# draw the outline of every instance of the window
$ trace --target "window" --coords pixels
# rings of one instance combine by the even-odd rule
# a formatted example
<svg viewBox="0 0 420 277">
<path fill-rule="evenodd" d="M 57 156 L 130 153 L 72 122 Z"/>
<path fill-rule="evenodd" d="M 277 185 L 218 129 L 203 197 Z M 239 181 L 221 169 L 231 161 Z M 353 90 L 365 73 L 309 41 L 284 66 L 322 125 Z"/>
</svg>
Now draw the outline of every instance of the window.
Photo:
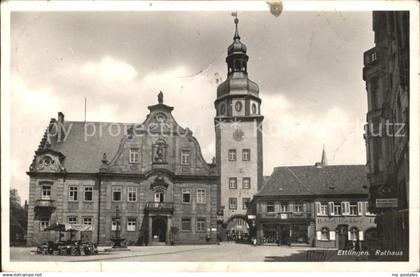
<svg viewBox="0 0 420 277">
<path fill-rule="evenodd" d="M 281 212 L 288 212 L 288 204 L 286 203 L 281 203 L 280 206 Z"/>
<path fill-rule="evenodd" d="M 196 225 L 196 231 L 199 232 L 204 232 L 205 230 L 205 219 L 203 218 L 197 218 Z"/>
<path fill-rule="evenodd" d="M 42 200 L 50 200 L 51 198 L 51 186 L 42 186 L 42 197 L 41 195 Z"/>
<path fill-rule="evenodd" d="M 353 227 L 353 229 L 352 227 L 348 233 L 348 240 L 355 241 L 357 241 L 359 237 L 358 238 L 359 233 L 358 229 L 355 227 Z"/>
<path fill-rule="evenodd" d="M 320 214 L 320 215 L 327 216 L 328 214 L 328 205 L 325 203 L 321 203 Z"/>
<path fill-rule="evenodd" d="M 341 214 L 345 216 L 348 215 L 350 215 L 350 202 L 344 201 L 342 202 L 341 203 Z"/>
<path fill-rule="evenodd" d="M 250 178 L 248 177 L 244 177 L 242 180 L 242 188 L 245 189 L 250 189 L 251 185 L 250 186 L 251 181 L 250 183 Z"/>
<path fill-rule="evenodd" d="M 183 189 L 182 192 L 182 202 L 185 203 L 190 203 L 191 201 L 191 190 L 189 189 Z"/>
<path fill-rule="evenodd" d="M 69 217 L 68 218 L 68 223 L 71 224 L 77 224 L 77 217 L 75 216 L 71 216 Z"/>
<path fill-rule="evenodd" d="M 136 231 L 136 219 L 134 218 L 129 218 L 127 221 L 127 231 Z"/>
<path fill-rule="evenodd" d="M 202 204 L 206 203 L 206 189 L 197 189 L 197 203 Z"/>
<path fill-rule="evenodd" d="M 93 187 L 91 186 L 89 186 L 84 188 L 84 200 L 87 201 L 92 201 L 93 199 Z"/>
<path fill-rule="evenodd" d="M 69 201 L 77 201 L 78 199 L 78 188 L 75 186 L 70 186 L 69 189 Z"/>
<path fill-rule="evenodd" d="M 364 204 L 365 215 L 368 216 L 375 216 L 375 213 L 373 213 L 369 212 L 368 207 L 369 207 L 368 202 L 363 202 Z"/>
<path fill-rule="evenodd" d="M 129 151 L 129 163 L 139 163 L 139 149 L 137 148 L 131 148 Z"/>
<path fill-rule="evenodd" d="M 242 152 L 242 160 L 245 161 L 250 161 L 250 149 L 243 149 Z"/>
<path fill-rule="evenodd" d="M 120 221 L 116 219 L 112 219 L 111 231 L 117 231 L 117 227 L 119 231 L 120 229 L 121 231 L 120 227 Z"/>
<path fill-rule="evenodd" d="M 267 212 L 275 212 L 275 206 L 273 202 L 267 202 Z"/>
<path fill-rule="evenodd" d="M 128 187 L 127 201 L 130 202 L 136 202 L 137 200 L 137 188 L 133 187 Z"/>
<path fill-rule="evenodd" d="M 356 216 L 358 215 L 357 210 L 358 212 L 357 203 L 350 203 L 350 215 L 352 216 Z"/>
<path fill-rule="evenodd" d="M 321 229 L 321 240 L 327 241 L 330 240 L 330 233 L 328 228 L 325 227 Z"/>
<path fill-rule="evenodd" d="M 181 221 L 181 230 L 184 231 L 191 231 L 191 218 L 182 218 Z"/>
<path fill-rule="evenodd" d="M 371 59 L 372 63 L 374 61 L 376 61 L 377 57 L 377 53 L 376 52 L 372 52 L 374 53 L 371 53 Z"/>
<path fill-rule="evenodd" d="M 162 191 L 155 191 L 154 196 L 154 202 L 160 202 L 160 203 L 164 202 L 164 192 Z"/>
<path fill-rule="evenodd" d="M 303 211 L 303 204 L 301 203 L 296 203 L 294 206 L 294 212 L 297 213 L 302 213 Z"/>
<path fill-rule="evenodd" d="M 120 187 L 112 187 L 112 200 L 115 201 L 121 201 L 122 199 L 122 188 Z"/>
<path fill-rule="evenodd" d="M 250 198 L 243 198 L 243 210 L 247 210 L 249 206 L 250 202 Z"/>
<path fill-rule="evenodd" d="M 333 207 L 334 215 L 338 216 L 341 215 L 341 204 L 334 203 Z"/>
<path fill-rule="evenodd" d="M 228 160 L 231 161 L 236 161 L 236 150 L 234 149 L 230 149 L 228 152 Z"/>
<path fill-rule="evenodd" d="M 320 202 L 316 202 L 316 210 L 317 216 L 327 216 L 328 214 L 328 204 Z"/>
<path fill-rule="evenodd" d="M 48 217 L 44 217 L 40 218 L 40 231 L 44 231 L 45 229 L 45 228 L 49 227 L 49 225 L 50 221 Z"/>
<path fill-rule="evenodd" d="M 232 210 L 236 210 L 237 208 L 237 199 L 235 198 L 229 198 L 229 209 Z"/>
<path fill-rule="evenodd" d="M 181 150 L 181 165 L 190 165 L 190 150 Z"/>
<path fill-rule="evenodd" d="M 84 217 L 83 220 L 83 224 L 90 225 L 92 225 L 92 217 Z"/>
<path fill-rule="evenodd" d="M 237 178 L 235 177 L 230 177 L 229 180 L 229 189 L 237 189 Z"/>
</svg>

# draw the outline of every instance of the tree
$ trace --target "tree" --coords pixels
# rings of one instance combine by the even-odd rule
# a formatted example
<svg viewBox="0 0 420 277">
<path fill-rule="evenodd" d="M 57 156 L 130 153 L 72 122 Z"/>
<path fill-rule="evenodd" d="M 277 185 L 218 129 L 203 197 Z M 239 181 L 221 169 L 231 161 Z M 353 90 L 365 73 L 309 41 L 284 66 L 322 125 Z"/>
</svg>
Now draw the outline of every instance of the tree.
<svg viewBox="0 0 420 277">
<path fill-rule="evenodd" d="M 9 224 L 10 230 L 10 245 L 12 246 L 20 243 L 20 244 L 24 242 L 26 236 L 27 226 L 27 212 L 26 208 L 22 207 L 20 203 L 20 197 L 16 189 L 10 189 L 10 220 Z"/>
</svg>

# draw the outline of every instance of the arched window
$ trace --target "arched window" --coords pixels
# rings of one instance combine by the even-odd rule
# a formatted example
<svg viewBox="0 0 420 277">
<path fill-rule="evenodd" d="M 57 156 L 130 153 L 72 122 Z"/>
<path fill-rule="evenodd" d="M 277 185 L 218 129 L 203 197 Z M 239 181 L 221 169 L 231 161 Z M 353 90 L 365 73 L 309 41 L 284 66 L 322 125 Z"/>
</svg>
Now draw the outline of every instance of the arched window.
<svg viewBox="0 0 420 277">
<path fill-rule="evenodd" d="M 359 232 L 358 228 L 354 227 L 350 228 L 350 229 L 348 233 L 348 240 L 353 241 L 357 241 L 359 238 Z"/>
<path fill-rule="evenodd" d="M 166 163 L 166 156 L 167 146 L 166 142 L 162 139 L 157 139 L 153 145 L 153 163 Z"/>
<path fill-rule="evenodd" d="M 235 71 L 240 71 L 241 67 L 241 62 L 237 60 L 236 62 L 235 60 Z"/>
<path fill-rule="evenodd" d="M 323 227 L 321 230 L 321 240 L 330 240 L 330 233 L 328 228 L 327 227 Z"/>
</svg>

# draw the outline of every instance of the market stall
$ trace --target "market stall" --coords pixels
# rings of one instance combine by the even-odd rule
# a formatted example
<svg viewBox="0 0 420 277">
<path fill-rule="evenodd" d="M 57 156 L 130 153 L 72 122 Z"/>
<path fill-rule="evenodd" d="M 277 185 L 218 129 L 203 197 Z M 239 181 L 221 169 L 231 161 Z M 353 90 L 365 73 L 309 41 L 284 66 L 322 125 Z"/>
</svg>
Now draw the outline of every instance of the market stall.
<svg viewBox="0 0 420 277">
<path fill-rule="evenodd" d="M 59 233 L 59 237 L 58 242 L 49 241 L 38 246 L 36 253 L 39 254 L 64 255 L 71 255 L 75 256 L 82 255 L 90 255 L 98 253 L 97 247 L 94 243 L 80 240 L 72 240 L 73 236 L 72 237 L 73 232 L 78 232 L 93 231 L 92 225 L 82 224 L 55 223 L 45 229 L 45 231 L 56 231 Z M 66 241 L 61 241 L 61 232 L 70 232 L 70 239 Z"/>
</svg>

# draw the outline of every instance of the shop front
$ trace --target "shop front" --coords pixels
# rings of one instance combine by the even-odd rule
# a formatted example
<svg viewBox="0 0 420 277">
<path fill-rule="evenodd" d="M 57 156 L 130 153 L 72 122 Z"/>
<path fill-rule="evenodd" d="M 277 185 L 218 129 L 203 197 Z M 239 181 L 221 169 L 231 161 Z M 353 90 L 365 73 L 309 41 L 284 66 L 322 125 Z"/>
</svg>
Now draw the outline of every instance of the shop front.
<svg viewBox="0 0 420 277">
<path fill-rule="evenodd" d="M 257 229 L 257 242 L 260 244 L 274 244 L 281 245 L 304 244 L 310 244 L 313 238 L 313 228 L 314 224 L 307 220 L 297 221 L 291 221 L 281 222 L 274 220 L 270 221 L 265 221 L 258 224 Z"/>
</svg>

